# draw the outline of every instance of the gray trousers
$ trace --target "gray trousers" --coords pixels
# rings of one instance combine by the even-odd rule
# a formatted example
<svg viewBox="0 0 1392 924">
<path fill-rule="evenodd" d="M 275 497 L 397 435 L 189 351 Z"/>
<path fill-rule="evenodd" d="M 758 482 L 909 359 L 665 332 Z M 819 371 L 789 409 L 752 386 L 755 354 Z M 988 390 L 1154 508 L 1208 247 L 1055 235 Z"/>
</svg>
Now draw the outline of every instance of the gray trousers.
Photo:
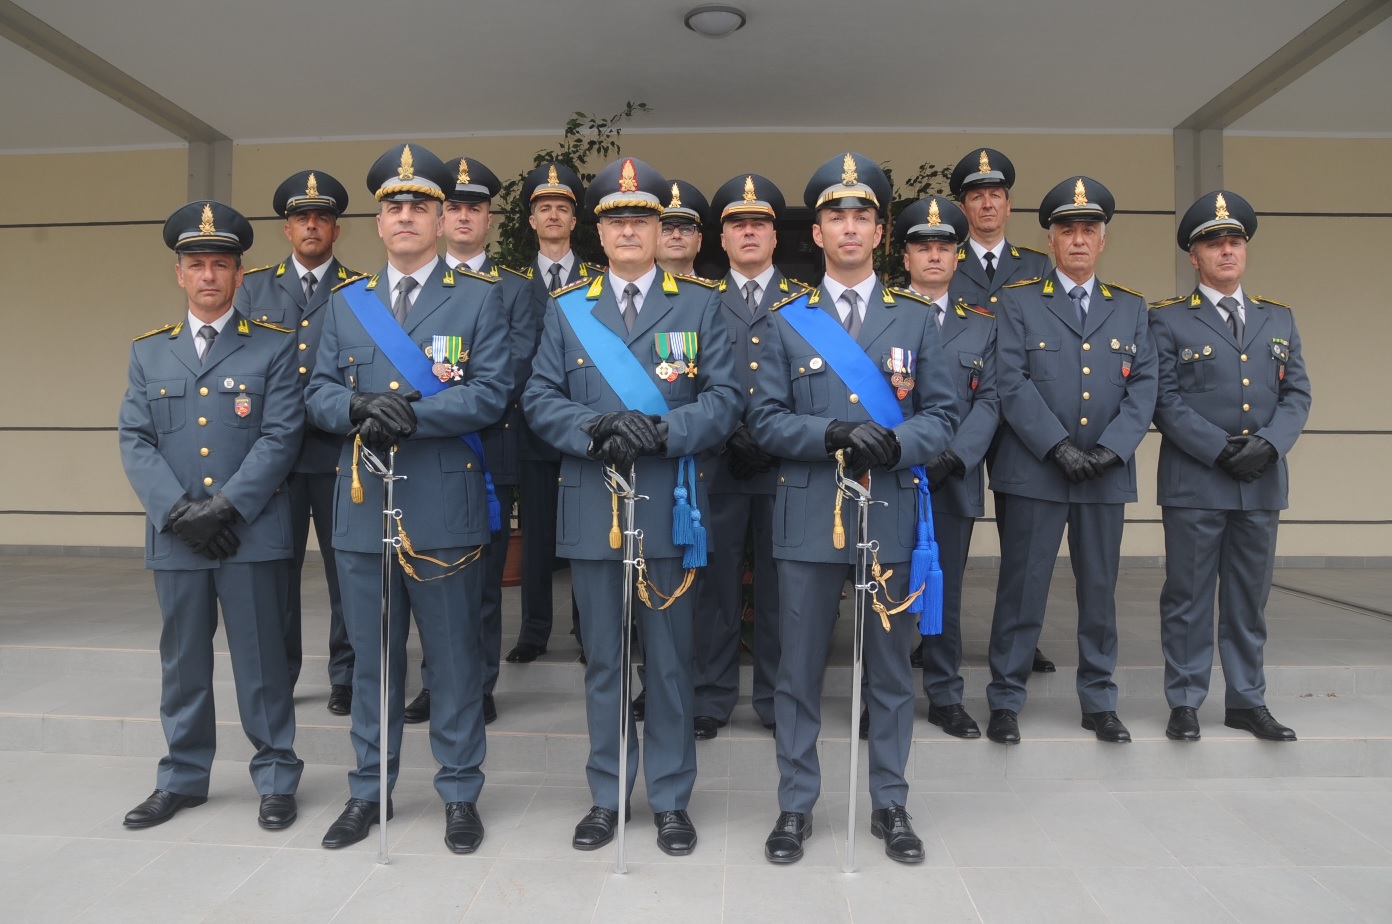
<svg viewBox="0 0 1392 924">
<path fill-rule="evenodd" d="M 482 711 L 482 656 L 479 647 L 481 594 L 486 564 L 481 560 L 448 577 L 430 581 L 414 581 L 394 565 L 389 638 L 388 757 L 389 787 L 394 787 L 398 771 L 403 722 L 407 642 L 412 614 L 420 631 L 422 647 L 429 661 L 431 700 L 430 737 L 432 753 L 441 766 L 435 777 L 435 787 L 443 802 L 477 802 L 483 783 L 482 765 L 486 748 Z M 380 742 L 381 554 L 338 551 L 337 558 L 347 629 L 358 657 L 354 668 L 351 737 L 358 765 L 348 773 L 351 796 L 377 802 L 380 791 Z M 442 561 L 458 561 L 469 549 L 417 550 Z M 416 563 L 424 578 L 440 572 L 436 565 Z"/>
<path fill-rule="evenodd" d="M 483 661 L 483 694 L 493 694 L 499 674 L 502 629 L 501 604 L 503 577 L 509 549 L 510 530 L 505 523 L 504 528 L 492 534 L 490 544 L 485 551 L 485 573 L 481 594 L 480 645 Z M 504 486 L 499 486 L 500 494 Z"/>
<path fill-rule="evenodd" d="M 559 462 L 523 460 L 519 464 L 520 473 L 519 522 L 523 537 L 521 600 L 521 624 L 518 641 L 544 648 L 548 645 L 553 625 L 553 573 L 556 553 Z"/>
<path fill-rule="evenodd" d="M 635 598 L 635 617 L 642 633 L 646 666 L 647 702 L 643 733 L 643 763 L 648 800 L 654 813 L 687 808 L 697 771 L 693 724 L 691 671 L 693 587 L 664 612 L 651 611 Z M 585 688 L 587 721 L 590 743 L 586 772 L 594 805 L 618 811 L 618 765 L 620 709 L 627 711 L 630 704 L 621 701 L 621 638 L 623 586 L 623 565 L 620 561 L 571 560 L 571 568 L 586 653 Z M 647 559 L 648 577 L 666 594 L 680 585 L 684 573 L 679 559 Z M 637 724 L 630 720 L 625 791 L 631 793 L 639 763 Z"/>
<path fill-rule="evenodd" d="M 245 735 L 256 749 L 248 769 L 259 795 L 295 793 L 304 764 L 294 753 L 295 717 L 283 642 L 282 611 L 289 566 L 288 560 L 246 563 L 224 562 L 217 568 L 198 570 L 154 570 L 153 577 L 163 621 L 160 643 L 162 677 L 160 713 L 169 753 L 158 764 L 156 788 L 190 796 L 206 796 L 217 741 L 213 683 L 214 663 L 213 641 L 221 608 L 232 665 L 239 714 Z"/>
<path fill-rule="evenodd" d="M 753 708 L 764 726 L 774 723 L 773 699 L 779 653 L 777 578 L 772 555 L 772 521 L 774 501 L 773 495 L 730 493 L 707 495 L 712 536 L 707 567 L 698 575 L 694 650 L 695 714 L 728 722 L 738 696 L 741 631 L 743 616 L 743 573 L 746 539 L 752 536 L 753 564 L 754 634 Z"/>
<path fill-rule="evenodd" d="M 1267 634 L 1264 613 L 1272 582 L 1279 512 L 1272 510 L 1250 511 L 1163 507 L 1162 516 L 1165 532 L 1166 578 L 1160 597 L 1161 641 L 1165 659 L 1165 693 L 1169 706 L 1201 706 L 1208 692 L 1213 659 L 1215 588 L 1218 600 L 1218 647 L 1226 685 L 1225 708 L 1244 709 L 1264 705 L 1265 684 L 1263 654 Z"/>
<path fill-rule="evenodd" d="M 783 644 L 775 689 L 776 742 L 780 811 L 811 813 L 822 789 L 817 743 L 820 732 L 823 676 L 840 602 L 840 593 L 851 573 L 848 565 L 800 562 L 776 560 L 780 597 L 780 630 Z M 904 613 L 890 618 L 891 632 L 884 631 L 879 617 L 872 610 L 865 621 L 864 637 L 865 703 L 870 719 L 868 790 L 874 810 L 907 803 L 908 786 L 904 774 L 913 741 L 914 679 L 909 656 L 919 637 L 916 617 Z M 908 583 L 908 562 L 895 563 L 887 592 L 896 600 L 904 598 Z M 855 734 L 859 716 L 851 718 L 851 745 L 859 746 Z"/>
<path fill-rule="evenodd" d="M 1060 543 L 1066 526 L 1072 567 L 1076 582 L 1078 667 L 1076 685 L 1083 713 L 1115 711 L 1118 689 L 1112 678 L 1118 652 L 1115 607 L 1115 593 L 1125 504 L 1073 503 L 1047 501 L 1015 495 L 1004 497 L 997 492 L 997 513 L 1001 524 L 1002 552 L 989 652 L 992 679 L 987 689 L 989 709 L 1020 711 L 1026 699 L 1026 687 L 1044 618 L 1049 589 Z"/>
<path fill-rule="evenodd" d="M 939 546 L 940 567 L 943 573 L 943 633 L 937 636 L 924 636 L 922 649 L 923 687 L 931 704 L 939 707 L 963 703 L 964 681 L 960 674 L 963 651 L 961 632 L 961 604 L 964 575 L 975 521 L 974 517 L 934 510 L 935 536 Z"/>
<path fill-rule="evenodd" d="M 286 608 L 285 639 L 292 690 L 299 677 L 302 660 L 301 586 L 311 515 L 322 556 L 330 603 L 329 657 L 328 676 L 330 684 L 348 685 L 352 683 L 354 656 L 343 622 L 343 610 L 332 543 L 336 474 L 293 472 L 288 479 L 292 521 L 294 558 L 291 563 Z"/>
</svg>

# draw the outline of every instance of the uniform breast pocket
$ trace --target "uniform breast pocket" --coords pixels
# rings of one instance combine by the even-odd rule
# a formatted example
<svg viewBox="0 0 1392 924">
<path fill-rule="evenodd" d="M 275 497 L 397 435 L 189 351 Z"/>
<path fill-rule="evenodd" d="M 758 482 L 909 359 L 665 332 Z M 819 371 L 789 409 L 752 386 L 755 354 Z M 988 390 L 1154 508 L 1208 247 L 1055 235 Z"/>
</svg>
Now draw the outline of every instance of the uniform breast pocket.
<svg viewBox="0 0 1392 924">
<path fill-rule="evenodd" d="M 1025 346 L 1027 354 L 1027 366 L 1031 380 L 1042 381 L 1053 381 L 1057 376 L 1059 341 L 1043 337 L 1036 337 L 1027 332 Z"/>
<path fill-rule="evenodd" d="M 185 379 L 147 382 L 147 400 L 151 409 L 152 420 L 157 431 L 163 433 L 173 432 L 183 428 L 185 420 Z"/>
<path fill-rule="evenodd" d="M 234 374 L 223 377 L 217 382 L 221 421 L 226 426 L 242 429 L 259 427 L 261 420 L 264 403 L 265 383 L 264 376 L 258 375 L 241 376 Z"/>
<path fill-rule="evenodd" d="M 1287 345 L 1274 343 L 1270 347 L 1271 369 L 1264 377 L 1269 387 L 1273 392 L 1278 393 L 1285 376 L 1286 366 L 1290 358 L 1290 349 Z"/>
<path fill-rule="evenodd" d="M 421 343 L 420 347 L 432 363 L 432 374 L 447 386 L 460 384 L 469 379 L 468 371 L 471 352 L 471 342 L 457 337 L 434 337 Z"/>
<path fill-rule="evenodd" d="M 1131 373 L 1137 350 L 1137 346 L 1133 343 L 1125 342 L 1118 340 L 1111 340 L 1110 345 L 1112 360 L 1110 366 L 1110 372 L 1113 383 L 1124 387 L 1127 383 Z"/>
<path fill-rule="evenodd" d="M 254 319 L 283 326 L 293 326 L 294 318 L 291 325 L 285 325 L 287 309 L 283 307 L 252 309 L 247 314 Z"/>
<path fill-rule="evenodd" d="M 1200 349 L 1186 349 L 1180 351 L 1177 367 L 1180 391 L 1186 393 L 1201 393 L 1210 391 L 1217 386 L 1217 376 L 1211 371 L 1212 351 L 1206 354 Z"/>
<path fill-rule="evenodd" d="M 970 402 L 973 398 L 984 370 L 984 358 L 979 354 L 968 352 L 959 352 L 959 368 L 958 372 L 959 398 L 964 402 Z"/>
<path fill-rule="evenodd" d="M 448 532 L 461 534 L 475 531 L 478 525 L 474 523 L 473 511 L 485 511 L 485 489 L 482 471 L 471 452 L 462 450 L 442 452 L 440 464 L 442 474 L 441 501 L 445 528 Z"/>
<path fill-rule="evenodd" d="M 795 404 L 794 412 L 801 414 L 816 414 L 826 410 L 830 401 L 830 386 L 826 376 L 827 368 L 825 361 L 822 357 L 814 355 L 793 357 L 790 370 Z"/>
<path fill-rule="evenodd" d="M 360 381 L 365 375 L 370 373 L 375 353 L 375 347 L 368 345 L 358 345 L 339 350 L 338 362 L 341 382 L 353 390 L 371 390 L 360 388 Z"/>
<path fill-rule="evenodd" d="M 578 349 L 565 351 L 566 386 L 568 395 L 572 400 L 582 404 L 591 405 L 597 402 L 601 396 L 598 378 L 600 374 L 586 351 Z"/>
</svg>

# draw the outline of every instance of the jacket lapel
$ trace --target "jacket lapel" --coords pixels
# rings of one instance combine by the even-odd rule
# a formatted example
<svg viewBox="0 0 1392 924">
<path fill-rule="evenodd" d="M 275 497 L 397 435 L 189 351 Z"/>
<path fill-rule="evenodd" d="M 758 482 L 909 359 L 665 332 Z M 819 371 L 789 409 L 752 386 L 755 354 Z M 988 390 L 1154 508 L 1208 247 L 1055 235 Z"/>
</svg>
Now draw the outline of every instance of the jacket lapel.
<svg viewBox="0 0 1392 924">
<path fill-rule="evenodd" d="M 992 285 L 986 280 L 984 268 L 969 242 L 959 246 L 958 257 L 956 272 L 961 274 L 981 288 L 989 290 Z"/>
<path fill-rule="evenodd" d="M 1258 340 L 1261 332 L 1269 315 L 1263 306 L 1255 305 L 1249 300 L 1244 300 L 1245 322 L 1243 343 L 1242 348 L 1250 352 L 1251 345 Z"/>
<path fill-rule="evenodd" d="M 863 347 L 869 347 L 883 334 L 893 321 L 896 304 L 885 300 L 886 296 L 893 298 L 877 279 L 872 291 L 857 341 Z"/>
<path fill-rule="evenodd" d="M 1104 286 L 1100 279 L 1094 279 L 1093 293 L 1088 302 L 1088 310 L 1083 331 L 1085 337 L 1090 336 L 1103 325 L 1113 311 L 1112 296 L 1104 291 Z M 1069 304 L 1073 303 L 1070 297 Z"/>
<path fill-rule="evenodd" d="M 442 281 L 448 268 L 441 259 L 430 275 L 407 315 L 404 327 L 408 333 L 414 332 L 431 314 L 448 300 L 453 290 L 443 286 Z"/>
<path fill-rule="evenodd" d="M 1222 317 L 1217 307 L 1196 288 L 1194 294 L 1200 301 L 1199 305 L 1193 304 L 1194 299 L 1191 295 L 1190 308 L 1196 312 L 1199 319 L 1227 342 L 1236 346 L 1241 346 L 1234 338 L 1229 327 Z"/>
<path fill-rule="evenodd" d="M 1041 288 L 1041 294 L 1052 313 L 1072 330 L 1082 336 L 1082 327 L 1078 319 L 1076 306 L 1063 286 L 1071 287 L 1071 283 L 1055 274 L 1049 274 Z"/>
<path fill-rule="evenodd" d="M 631 346 L 660 324 L 667 314 L 671 312 L 677 294 L 666 292 L 663 287 L 666 275 L 659 266 L 658 272 L 642 303 L 632 331 L 625 334 L 625 342 Z"/>
<path fill-rule="evenodd" d="M 966 328 L 967 323 L 966 319 L 958 316 L 955 306 L 950 306 L 944 316 L 944 320 L 940 332 L 940 343 L 945 346 L 962 333 Z M 930 311 L 934 317 L 936 313 L 936 306 L 930 306 Z M 935 324 L 935 317 L 932 318 Z"/>
<path fill-rule="evenodd" d="M 288 255 L 284 263 L 287 271 L 277 277 L 276 282 L 289 296 L 295 305 L 303 311 L 307 306 L 304 290 L 303 282 L 294 275 L 294 264 Z M 315 292 L 316 298 L 319 294 L 320 290 L 326 288 L 322 282 L 316 288 Z M 327 276 L 325 282 L 329 281 Z"/>
</svg>

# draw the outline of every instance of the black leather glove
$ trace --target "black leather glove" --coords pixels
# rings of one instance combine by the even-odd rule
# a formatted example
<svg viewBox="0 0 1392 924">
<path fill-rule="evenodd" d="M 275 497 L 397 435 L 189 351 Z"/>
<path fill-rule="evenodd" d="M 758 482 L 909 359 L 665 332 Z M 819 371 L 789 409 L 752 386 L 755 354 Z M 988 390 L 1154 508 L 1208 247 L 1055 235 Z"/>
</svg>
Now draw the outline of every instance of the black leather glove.
<svg viewBox="0 0 1392 924">
<path fill-rule="evenodd" d="M 727 467 L 732 477 L 741 481 L 747 481 L 763 473 L 743 458 L 735 454 L 728 454 Z"/>
<path fill-rule="evenodd" d="M 193 503 L 173 525 L 174 532 L 187 545 L 195 551 L 202 553 L 224 528 L 238 519 L 238 513 L 230 501 L 219 492 L 209 498 Z"/>
<path fill-rule="evenodd" d="M 394 433 L 377 420 L 369 417 L 358 424 L 356 430 L 365 445 L 377 452 L 385 452 L 395 440 Z"/>
<path fill-rule="evenodd" d="M 609 436 L 599 448 L 597 457 L 616 471 L 625 476 L 629 474 L 638 457 L 643 454 L 638 446 L 633 443 L 630 439 L 621 433 L 616 432 Z"/>
<path fill-rule="evenodd" d="M 621 436 L 641 454 L 654 454 L 665 448 L 665 433 L 659 432 L 658 423 L 661 419 L 632 410 L 598 415 L 582 426 L 590 435 L 595 452 L 602 457 L 604 444 L 614 435 Z"/>
<path fill-rule="evenodd" d="M 1254 481 L 1262 476 L 1266 468 L 1277 456 L 1277 450 L 1268 442 L 1259 436 L 1229 437 L 1230 442 L 1238 440 L 1245 441 L 1240 449 L 1227 461 L 1226 470 L 1233 477 L 1247 483 Z"/>
<path fill-rule="evenodd" d="M 727 453 L 730 457 L 730 471 L 738 478 L 744 480 L 771 470 L 776 460 L 773 456 L 761 449 L 747 427 L 738 427 L 726 442 Z M 736 464 L 743 471 L 749 471 L 744 475 L 736 474 Z"/>
<path fill-rule="evenodd" d="M 1069 439 L 1065 438 L 1055 445 L 1048 455 L 1051 460 L 1071 484 L 1078 484 L 1095 477 L 1100 473 L 1089 455 L 1078 447 Z"/>
<path fill-rule="evenodd" d="M 410 403 L 421 398 L 420 392 L 415 390 L 403 394 L 394 392 L 372 393 L 357 393 L 350 398 L 349 413 L 350 421 L 357 424 L 370 420 L 374 421 L 388 434 L 387 439 L 409 438 L 417 429 L 417 417 Z"/>
<path fill-rule="evenodd" d="M 172 529 L 176 521 L 184 515 L 194 502 L 186 493 L 172 506 L 167 516 L 164 531 Z"/>
<path fill-rule="evenodd" d="M 834 419 L 828 426 L 823 439 L 828 453 L 832 455 L 839 448 L 851 449 L 859 467 L 891 467 L 899 461 L 902 450 L 895 433 L 872 421 L 854 424 Z"/>
<path fill-rule="evenodd" d="M 948 448 L 941 452 L 928 462 L 926 468 L 930 485 L 939 486 L 950 475 L 955 474 L 962 477 L 966 471 L 965 464 L 952 449 Z"/>
<path fill-rule="evenodd" d="M 1097 445 L 1087 452 L 1097 471 L 1098 477 L 1113 465 L 1122 464 L 1120 457 L 1113 450 L 1101 445 Z"/>
<path fill-rule="evenodd" d="M 240 545 L 240 541 L 231 526 L 223 526 L 219 532 L 199 553 L 212 560 L 220 560 L 228 558 L 235 554 Z"/>
<path fill-rule="evenodd" d="M 1245 444 L 1245 438 L 1241 443 L 1230 438 L 1225 444 L 1215 460 L 1215 466 L 1220 467 L 1226 472 L 1230 461 Z"/>
</svg>

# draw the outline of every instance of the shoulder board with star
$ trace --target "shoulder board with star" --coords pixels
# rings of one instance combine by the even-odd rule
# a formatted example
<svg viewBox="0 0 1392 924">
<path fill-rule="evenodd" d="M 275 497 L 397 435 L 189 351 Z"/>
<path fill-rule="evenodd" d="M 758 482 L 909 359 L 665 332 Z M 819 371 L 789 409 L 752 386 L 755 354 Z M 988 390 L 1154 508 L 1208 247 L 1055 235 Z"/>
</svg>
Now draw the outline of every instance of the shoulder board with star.
<svg viewBox="0 0 1392 924">
<path fill-rule="evenodd" d="M 1106 284 L 1111 288 L 1117 289 L 1119 290 L 1138 297 L 1144 300 L 1144 296 L 1139 292 L 1121 285 L 1114 282 Z"/>
<path fill-rule="evenodd" d="M 495 264 L 506 271 L 524 279 L 530 279 L 532 274 L 528 271 L 522 271 L 500 264 Z"/>
<path fill-rule="evenodd" d="M 1250 295 L 1250 299 L 1254 302 L 1273 305 L 1291 310 L 1290 306 L 1270 298 L 1264 296 Z"/>
<path fill-rule="evenodd" d="M 490 283 L 495 283 L 499 281 L 499 277 L 489 273 L 477 272 L 461 264 L 452 271 L 457 274 L 481 280 Z"/>
<path fill-rule="evenodd" d="M 1011 288 L 1022 287 L 1035 284 L 1040 282 L 1043 277 L 1035 277 L 1005 284 L 1001 288 Z"/>
<path fill-rule="evenodd" d="M 1012 244 L 1011 246 L 1018 250 L 1028 251 L 1047 257 L 1051 256 L 1049 254 L 1035 248 L 1024 245 L 1020 245 Z"/>
<path fill-rule="evenodd" d="M 345 287 L 361 280 L 369 278 L 369 274 L 361 273 L 350 277 L 350 278 L 334 286 L 331 292 L 336 292 Z"/>
<path fill-rule="evenodd" d="M 555 291 L 552 295 L 553 298 L 582 287 L 590 285 L 588 280 L 581 279 L 567 285 Z"/>
<path fill-rule="evenodd" d="M 686 281 L 695 283 L 707 288 L 717 288 L 718 281 L 705 278 L 693 275 L 681 274 L 674 274 L 676 278 Z"/>
<path fill-rule="evenodd" d="M 963 299 L 959 299 L 958 305 L 965 308 L 968 311 L 985 317 L 991 319 L 995 319 L 995 313 L 991 311 L 983 306 L 970 304 Z"/>
<path fill-rule="evenodd" d="M 786 279 L 792 284 L 803 287 L 805 289 L 810 289 L 814 287 L 807 283 L 789 276 Z"/>
<path fill-rule="evenodd" d="M 1151 303 L 1149 307 L 1153 310 L 1163 308 L 1186 300 L 1188 296 L 1181 295 Z"/>
<path fill-rule="evenodd" d="M 248 268 L 244 270 L 244 276 L 253 274 L 279 267 L 282 264 L 269 264 L 269 265 L 253 268 Z"/>
<path fill-rule="evenodd" d="M 782 307 L 806 295 L 812 290 L 810 287 L 786 297 L 769 306 L 769 311 L 777 311 Z"/>
<path fill-rule="evenodd" d="M 607 268 L 591 262 L 581 262 L 579 266 L 579 275 L 583 278 L 587 278 L 591 275 L 603 275 Z"/>
<path fill-rule="evenodd" d="M 348 268 L 340 264 L 336 273 L 336 277 L 340 282 L 359 277 L 367 274 L 362 273 L 359 271 Z"/>
<path fill-rule="evenodd" d="M 284 327 L 273 323 L 252 319 L 251 323 L 257 326 L 283 333 L 294 333 L 293 329 Z"/>
<path fill-rule="evenodd" d="M 903 288 L 892 287 L 890 290 L 894 295 L 903 297 L 927 305 L 933 305 L 931 300 L 913 291 Z"/>
<path fill-rule="evenodd" d="M 180 325 L 177 323 L 171 323 L 147 332 L 133 338 L 133 342 L 137 342 L 160 333 L 164 333 L 174 329 Z"/>
</svg>

